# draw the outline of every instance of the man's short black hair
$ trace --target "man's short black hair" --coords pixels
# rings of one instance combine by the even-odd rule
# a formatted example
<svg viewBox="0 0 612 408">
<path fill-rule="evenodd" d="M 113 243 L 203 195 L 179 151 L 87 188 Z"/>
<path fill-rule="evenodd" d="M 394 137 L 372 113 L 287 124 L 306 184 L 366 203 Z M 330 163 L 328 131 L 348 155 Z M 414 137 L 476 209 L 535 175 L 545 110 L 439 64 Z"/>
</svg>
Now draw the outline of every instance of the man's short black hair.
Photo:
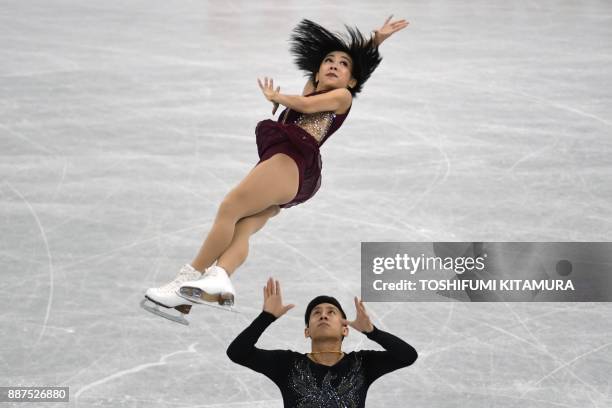
<svg viewBox="0 0 612 408">
<path fill-rule="evenodd" d="M 330 296 L 322 295 L 316 297 L 312 300 L 311 300 L 306 309 L 305 316 L 305 323 L 307 328 L 309 325 L 309 321 L 312 310 L 318 305 L 324 303 L 328 303 L 333 305 L 337 307 L 341 313 L 343 318 L 346 319 L 346 315 L 337 299 Z"/>
</svg>

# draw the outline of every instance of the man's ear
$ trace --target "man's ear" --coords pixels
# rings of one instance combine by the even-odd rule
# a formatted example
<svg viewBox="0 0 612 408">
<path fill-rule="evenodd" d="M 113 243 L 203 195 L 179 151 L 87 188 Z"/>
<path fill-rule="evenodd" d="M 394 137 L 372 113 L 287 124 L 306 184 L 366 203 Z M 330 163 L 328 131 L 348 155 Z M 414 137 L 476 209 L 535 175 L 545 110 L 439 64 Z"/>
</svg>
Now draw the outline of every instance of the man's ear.
<svg viewBox="0 0 612 408">
<path fill-rule="evenodd" d="M 310 329 L 306 328 L 304 330 L 304 336 L 305 338 L 309 338 L 310 337 L 309 330 Z"/>
<path fill-rule="evenodd" d="M 344 325 L 342 329 L 342 335 L 345 337 L 349 335 L 349 327 L 348 325 Z"/>
</svg>

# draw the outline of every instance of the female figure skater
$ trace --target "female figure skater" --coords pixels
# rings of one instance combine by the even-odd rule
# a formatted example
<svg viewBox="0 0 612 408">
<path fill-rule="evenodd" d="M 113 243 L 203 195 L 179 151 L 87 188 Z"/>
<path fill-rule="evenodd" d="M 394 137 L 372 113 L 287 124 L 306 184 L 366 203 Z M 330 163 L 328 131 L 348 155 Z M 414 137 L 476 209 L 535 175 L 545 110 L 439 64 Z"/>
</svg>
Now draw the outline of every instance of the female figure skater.
<svg viewBox="0 0 612 408">
<path fill-rule="evenodd" d="M 212 227 L 196 257 L 190 264 L 185 264 L 172 282 L 161 287 L 148 289 L 141 304 L 147 310 L 187 325 L 184 315 L 190 312 L 191 304 L 211 302 L 226 306 L 233 306 L 235 292 L 229 277 L 247 258 L 249 237 L 259 229 L 282 208 L 287 208 L 306 201 L 316 193 L 321 183 L 321 160 L 319 148 L 342 124 L 349 112 L 353 97 L 360 92 L 364 84 L 382 60 L 378 50 L 379 45 L 393 33 L 406 27 L 408 23 L 404 20 L 391 21 L 391 15 L 368 41 L 359 30 L 345 26 L 350 36 L 349 42 L 312 21 L 304 19 L 297 25 L 291 37 L 291 52 L 299 69 L 305 71 L 309 77 L 301 96 L 280 94 L 280 87 L 274 88 L 273 80 L 266 77 L 263 82 L 258 78 L 259 86 L 267 100 L 273 103 L 273 115 L 280 104 L 286 107 L 277 121 L 266 119 L 258 123 L 255 132 L 260 160 L 241 182 L 226 195 L 219 207 Z M 182 315 L 176 316 L 164 313 L 157 306 L 177 309 Z M 147 305 L 146 300 L 155 303 L 153 307 Z"/>
</svg>

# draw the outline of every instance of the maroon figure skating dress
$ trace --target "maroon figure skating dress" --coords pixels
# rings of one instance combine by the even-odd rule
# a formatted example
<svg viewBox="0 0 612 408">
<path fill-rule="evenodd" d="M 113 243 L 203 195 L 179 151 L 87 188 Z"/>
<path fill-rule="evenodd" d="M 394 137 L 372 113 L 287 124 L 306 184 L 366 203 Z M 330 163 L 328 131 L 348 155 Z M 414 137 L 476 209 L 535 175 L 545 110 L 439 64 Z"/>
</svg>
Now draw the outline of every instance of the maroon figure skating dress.
<svg viewBox="0 0 612 408">
<path fill-rule="evenodd" d="M 346 113 L 339 114 L 329 111 L 306 114 L 286 108 L 280 115 L 277 121 L 269 119 L 258 122 L 255 131 L 259 158 L 258 164 L 270 158 L 275 154 L 280 153 L 286 154 L 294 160 L 298 168 L 299 174 L 299 186 L 296 196 L 290 201 L 279 206 L 286 208 L 302 203 L 312 197 L 318 190 L 321 184 L 322 161 L 319 149 L 328 138 L 340 127 L 350 111 L 350 106 Z M 307 95 L 306 97 L 328 91 L 318 91 Z"/>
</svg>

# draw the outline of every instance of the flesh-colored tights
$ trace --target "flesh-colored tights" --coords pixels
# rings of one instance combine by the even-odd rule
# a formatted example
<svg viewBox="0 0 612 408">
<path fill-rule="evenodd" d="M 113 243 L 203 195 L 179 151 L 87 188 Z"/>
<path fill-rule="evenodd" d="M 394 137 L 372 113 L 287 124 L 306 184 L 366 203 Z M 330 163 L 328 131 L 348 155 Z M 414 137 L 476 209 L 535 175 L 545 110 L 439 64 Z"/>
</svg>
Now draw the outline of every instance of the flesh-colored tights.
<svg viewBox="0 0 612 408">
<path fill-rule="evenodd" d="M 249 237 L 263 227 L 267 220 L 280 212 L 279 205 L 291 201 L 297 193 L 299 181 L 298 167 L 290 157 L 282 153 L 278 153 L 254 167 L 241 182 L 226 195 L 219 207 L 213 224 L 197 255 L 191 263 L 196 270 L 203 272 L 215 262 L 226 270 L 228 274 L 232 274 L 245 260 L 248 254 L 248 245 Z"/>
</svg>

